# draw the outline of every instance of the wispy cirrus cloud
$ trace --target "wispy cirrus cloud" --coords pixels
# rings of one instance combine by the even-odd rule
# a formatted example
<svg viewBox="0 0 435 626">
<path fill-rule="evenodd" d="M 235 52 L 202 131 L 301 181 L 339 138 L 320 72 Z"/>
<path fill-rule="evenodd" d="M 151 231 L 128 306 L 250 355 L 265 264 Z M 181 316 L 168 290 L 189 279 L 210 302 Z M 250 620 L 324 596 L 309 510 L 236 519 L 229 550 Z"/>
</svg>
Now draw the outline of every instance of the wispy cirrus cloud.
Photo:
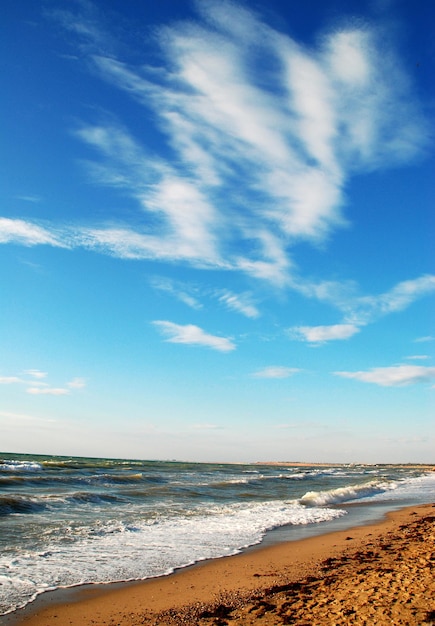
<svg viewBox="0 0 435 626">
<path fill-rule="evenodd" d="M 166 341 L 172 343 L 178 343 L 206 347 L 223 352 L 228 352 L 233 350 L 237 347 L 232 340 L 228 338 L 214 335 L 207 333 L 201 328 L 193 324 L 181 325 L 168 321 L 162 321 L 158 320 L 153 323 L 167 339 Z"/>
<path fill-rule="evenodd" d="M 346 312 L 346 319 L 351 322 L 361 325 L 368 323 L 386 315 L 403 310 L 420 298 L 429 294 L 435 292 L 435 275 L 424 275 L 415 279 L 403 281 L 399 283 L 385 293 L 378 295 L 358 297 L 347 303 L 341 305 Z"/>
<path fill-rule="evenodd" d="M 28 203 L 38 204 L 42 202 L 42 198 L 40 196 L 34 195 L 16 195 L 15 198 L 24 202 L 30 202 Z"/>
<path fill-rule="evenodd" d="M 258 309 L 252 302 L 252 300 L 249 294 L 236 294 L 227 290 L 217 292 L 219 302 L 223 303 L 228 309 L 235 311 L 249 318 L 256 318 L 260 316 L 260 313 Z"/>
<path fill-rule="evenodd" d="M 408 133 L 413 126 L 412 140 L 394 126 L 393 119 L 403 114 L 393 104 L 414 108 L 404 96 L 405 82 L 392 55 L 385 56 L 385 65 L 378 63 L 378 40 L 368 26 L 332 34 L 319 49 L 308 49 L 270 28 L 253 13 L 230 3 L 208 2 L 200 7 L 202 22 L 180 23 L 161 29 L 160 45 L 167 64 L 157 72 L 138 69 L 111 57 L 95 55 L 93 60 L 102 77 L 156 112 L 174 155 L 196 189 L 200 189 L 217 218 L 210 226 L 221 230 L 219 245 L 232 266 L 265 278 L 281 278 L 291 265 L 286 251 L 287 237 L 318 240 L 345 222 L 341 214 L 343 185 L 352 171 L 411 157 L 425 140 L 416 118 L 402 117 Z M 256 242 L 256 257 L 231 257 L 231 240 Z M 268 55 L 275 64 L 275 72 L 264 69 L 264 76 L 256 63 L 260 55 Z M 396 81 L 385 81 L 386 71 L 394 73 Z M 152 162 L 158 170 L 162 163 L 155 158 Z M 143 208 L 149 211 L 145 195 Z M 239 185 L 240 174 L 245 182 Z"/>
<path fill-rule="evenodd" d="M 202 309 L 203 305 L 199 298 L 201 294 L 199 292 L 198 288 L 189 284 L 175 281 L 165 277 L 159 277 L 155 276 L 151 281 L 153 288 L 174 297 L 191 308 L 198 310 Z"/>
<path fill-rule="evenodd" d="M 68 238 L 62 234 L 62 229 L 58 229 L 50 225 L 43 227 L 29 221 L 17 219 L 0 218 L 0 243 L 12 243 L 26 246 L 43 245 L 48 245 L 56 247 L 69 247 L 66 240 Z"/>
<path fill-rule="evenodd" d="M 254 303 L 252 295 L 247 292 L 238 294 L 226 289 L 214 289 L 201 287 L 196 284 L 192 284 L 160 277 L 154 277 L 150 282 L 155 289 L 168 294 L 192 308 L 198 310 L 203 309 L 206 301 L 217 301 L 223 305 L 226 309 L 237 312 L 246 317 L 252 319 L 260 316 L 260 312 Z"/>
<path fill-rule="evenodd" d="M 334 372 L 335 375 L 346 378 L 358 380 L 364 382 L 376 384 L 382 386 L 404 386 L 417 383 L 430 383 L 435 381 L 435 367 L 428 367 L 413 365 L 397 365 L 397 366 L 373 368 L 366 371 L 358 371 L 354 372 L 340 371 Z"/>
<path fill-rule="evenodd" d="M 401 311 L 410 306 L 419 299 L 435 292 L 435 276 L 428 274 L 413 279 L 400 282 L 389 290 L 380 294 L 363 296 L 359 294 L 356 284 L 349 282 L 326 281 L 318 283 L 302 282 L 294 282 L 292 287 L 307 297 L 316 299 L 332 305 L 342 313 L 343 317 L 341 324 L 325 326 L 298 326 L 289 329 L 291 338 L 315 344 L 319 344 L 338 339 L 347 339 L 359 332 L 361 328 L 378 320 L 387 315 Z M 431 337 L 421 338 L 415 341 L 430 341 Z"/>
<path fill-rule="evenodd" d="M 288 378 L 301 371 L 299 368 L 293 368 L 282 366 L 268 366 L 252 374 L 252 377 L 259 378 L 275 379 L 279 379 Z"/>
<path fill-rule="evenodd" d="M 136 203 L 137 217 L 126 223 L 123 213 L 111 216 L 111 224 L 39 226 L 31 221 L 9 220 L 0 224 L 0 241 L 30 245 L 81 246 L 121 258 L 171 260 L 199 267 L 237 270 L 266 281 L 289 286 L 295 267 L 291 252 L 295 241 L 318 242 L 345 224 L 344 187 L 354 173 L 412 159 L 425 145 L 425 122 L 391 47 L 379 31 L 368 24 L 353 24 L 333 30 L 314 46 L 303 45 L 268 25 L 257 13 L 230 2 L 212 0 L 196 4 L 197 20 L 177 22 L 156 31 L 152 44 L 159 48 L 159 65 L 151 67 L 144 49 L 144 63 L 133 65 L 119 55 L 121 48 L 101 25 L 107 22 L 92 3 L 81 4 L 77 12 L 64 10 L 51 13 L 68 33 L 77 37 L 82 60 L 101 78 L 141 105 L 147 120 L 158 131 L 163 142 L 159 148 L 149 145 L 145 134 L 134 133 L 119 122 L 83 123 L 74 134 L 94 152 L 84 165 L 96 184 L 113 187 Z M 388 303 L 360 302 L 360 309 L 388 308 Z M 397 293 L 392 296 L 398 302 L 407 295 Z"/>
</svg>

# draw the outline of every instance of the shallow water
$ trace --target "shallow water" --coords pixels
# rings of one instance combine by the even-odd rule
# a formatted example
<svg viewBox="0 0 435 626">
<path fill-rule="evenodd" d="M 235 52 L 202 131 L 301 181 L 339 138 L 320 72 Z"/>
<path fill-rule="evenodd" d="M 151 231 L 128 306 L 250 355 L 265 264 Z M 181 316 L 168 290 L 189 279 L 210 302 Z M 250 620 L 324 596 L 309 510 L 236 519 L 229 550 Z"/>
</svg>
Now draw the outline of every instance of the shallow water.
<svg viewBox="0 0 435 626">
<path fill-rule="evenodd" d="M 267 533 L 267 540 L 289 540 L 329 531 L 338 525 L 348 526 L 380 518 L 385 512 L 404 506 L 433 501 L 435 489 L 435 473 L 426 473 L 419 467 L 379 466 L 295 467 L 263 465 L 236 465 L 55 457 L 0 454 L 0 615 L 25 605 L 45 590 L 90 583 L 141 579 L 164 574 L 201 560 L 229 555 L 262 541 Z"/>
</svg>

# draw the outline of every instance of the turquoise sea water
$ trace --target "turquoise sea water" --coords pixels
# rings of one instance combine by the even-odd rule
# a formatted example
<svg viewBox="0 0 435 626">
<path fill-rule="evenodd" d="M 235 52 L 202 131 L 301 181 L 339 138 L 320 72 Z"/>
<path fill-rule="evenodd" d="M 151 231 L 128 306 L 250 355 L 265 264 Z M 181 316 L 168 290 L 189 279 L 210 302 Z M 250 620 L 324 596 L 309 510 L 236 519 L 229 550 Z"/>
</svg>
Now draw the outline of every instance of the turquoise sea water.
<svg viewBox="0 0 435 626">
<path fill-rule="evenodd" d="M 434 501 L 435 497 L 435 473 L 417 467 L 360 465 L 325 467 L 316 466 L 299 468 L 275 465 L 238 465 L 32 456 L 0 453 L 0 616 L 25 605 L 45 590 L 91 583 L 142 579 L 165 574 L 198 561 L 236 553 L 246 547 L 261 542 L 271 529 L 287 540 L 311 532 L 321 533 L 331 529 L 331 524 L 352 525 L 403 506 Z"/>
</svg>

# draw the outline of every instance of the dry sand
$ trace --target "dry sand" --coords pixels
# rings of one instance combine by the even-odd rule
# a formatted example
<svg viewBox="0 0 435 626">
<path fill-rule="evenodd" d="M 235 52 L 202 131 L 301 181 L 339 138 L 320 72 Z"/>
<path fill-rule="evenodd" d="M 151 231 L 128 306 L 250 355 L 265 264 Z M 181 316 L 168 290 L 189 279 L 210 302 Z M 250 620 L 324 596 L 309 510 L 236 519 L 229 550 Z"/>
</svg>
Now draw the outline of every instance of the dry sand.
<svg viewBox="0 0 435 626">
<path fill-rule="evenodd" d="M 382 522 L 302 540 L 250 550 L 240 555 L 219 559 L 185 569 L 173 575 L 139 583 L 119 586 L 92 586 L 83 588 L 62 604 L 47 603 L 31 615 L 26 612 L 11 617 L 4 623 L 25 626 L 170 626 L 181 625 L 246 626 L 254 624 L 265 626 L 292 624 L 302 626 L 365 625 L 369 626 L 400 625 L 412 626 L 435 625 L 435 504 L 408 508 L 391 514 Z"/>
</svg>

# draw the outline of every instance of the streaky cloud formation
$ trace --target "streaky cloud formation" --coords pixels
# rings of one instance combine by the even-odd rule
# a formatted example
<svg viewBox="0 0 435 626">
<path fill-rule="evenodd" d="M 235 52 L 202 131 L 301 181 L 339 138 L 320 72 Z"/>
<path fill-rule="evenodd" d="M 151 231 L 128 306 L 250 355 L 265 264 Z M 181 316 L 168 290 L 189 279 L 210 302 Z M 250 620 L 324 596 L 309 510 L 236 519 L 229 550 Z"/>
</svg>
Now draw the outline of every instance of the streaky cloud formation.
<svg viewBox="0 0 435 626">
<path fill-rule="evenodd" d="M 191 324 L 185 325 L 181 325 L 168 321 L 161 321 L 157 320 L 152 323 L 161 331 L 163 335 L 167 337 L 166 342 L 186 344 L 206 347 L 223 352 L 230 352 L 237 347 L 232 340 L 228 338 L 213 335 L 206 332 L 198 326 Z"/>
<path fill-rule="evenodd" d="M 425 275 L 414 279 L 400 282 L 387 292 L 376 296 L 367 296 L 357 298 L 348 305 L 349 310 L 346 317 L 350 321 L 356 324 L 362 325 L 374 321 L 380 317 L 396 312 L 402 311 L 419 298 L 423 297 L 428 294 L 435 292 L 435 275 Z"/>
<path fill-rule="evenodd" d="M 382 386 L 404 386 L 417 383 L 429 383 L 435 380 L 435 367 L 428 367 L 413 365 L 397 365 L 397 366 L 374 368 L 367 371 L 346 372 L 342 371 L 335 372 L 336 375 L 347 378 L 358 380 L 364 382 L 376 384 Z"/>
<path fill-rule="evenodd" d="M 332 340 L 347 339 L 358 333 L 365 326 L 375 322 L 387 315 L 399 312 L 405 309 L 421 298 L 435 292 L 435 275 L 427 274 L 412 280 L 402 281 L 386 292 L 376 295 L 359 296 L 356 292 L 357 286 L 351 282 L 326 281 L 319 283 L 302 282 L 293 284 L 293 288 L 309 298 L 314 298 L 332 305 L 340 311 L 343 315 L 342 323 L 328 326 L 299 326 L 290 328 L 289 333 L 291 338 L 314 344 L 325 343 Z M 424 337 L 416 340 L 417 342 L 430 341 L 432 337 Z"/>
<path fill-rule="evenodd" d="M 0 241 L 12 241 L 26 245 L 82 246 L 125 259 L 176 260 L 203 267 L 239 270 L 260 279 L 286 285 L 293 268 L 291 253 L 293 241 L 320 241 L 347 222 L 343 214 L 345 182 L 356 172 L 409 160 L 419 154 L 425 145 L 425 122 L 392 50 L 387 50 L 381 34 L 367 23 L 333 30 L 315 48 L 301 44 L 266 24 L 256 13 L 228 1 L 198 3 L 198 21 L 179 21 L 156 31 L 162 59 L 160 66 L 134 65 L 116 57 L 115 51 L 105 55 L 110 38 L 97 24 L 95 9 L 79 12 L 55 11 L 52 16 L 81 40 L 83 52 L 101 78 L 143 106 L 147 115 L 152 114 L 167 143 L 159 154 L 144 146 L 128 129 L 117 123 L 82 124 L 75 134 L 99 155 L 84 164 L 97 184 L 115 187 L 136 201 L 138 213 L 150 216 L 146 228 L 124 223 L 120 214 L 117 226 L 42 226 L 19 220 L 2 220 Z M 363 301 L 362 307 L 377 306 Z"/>
<path fill-rule="evenodd" d="M 229 309 L 237 312 L 249 318 L 256 318 L 260 316 L 260 313 L 258 309 L 251 301 L 249 295 L 245 295 L 235 294 L 229 291 L 225 291 L 221 293 L 218 292 L 218 300 L 223 303 Z"/>
<path fill-rule="evenodd" d="M 151 281 L 152 286 L 157 290 L 170 295 L 174 297 L 188 306 L 193 309 L 198 310 L 203 309 L 203 304 L 199 299 L 198 290 L 189 285 L 183 283 L 179 283 L 164 277 L 154 277 Z"/>
<path fill-rule="evenodd" d="M 124 136 L 121 141 L 123 159 L 122 170 L 113 159 L 103 165 L 102 181 L 125 181 L 126 165 L 129 171 L 128 184 L 133 195 L 142 190 L 141 202 L 144 211 L 159 211 L 171 228 L 180 229 L 173 219 L 177 200 L 171 193 L 172 186 L 186 186 L 187 198 L 197 192 L 201 208 L 195 218 L 201 223 L 204 260 L 216 259 L 217 244 L 228 265 L 268 280 L 282 282 L 291 263 L 286 250 L 292 239 L 322 240 L 332 229 L 342 226 L 343 187 L 348 176 L 356 170 L 395 163 L 399 160 L 412 158 L 424 143 L 423 123 L 417 107 L 407 96 L 405 83 L 393 57 L 383 54 L 383 64 L 378 63 L 381 42 L 368 26 L 331 33 L 319 49 L 307 49 L 263 23 L 254 13 L 230 3 L 207 2 L 202 8 L 203 24 L 180 23 L 161 29 L 160 42 L 167 66 L 158 68 L 134 67 L 112 57 L 96 55 L 92 59 L 102 78 L 126 92 L 157 115 L 174 157 L 188 175 L 183 178 L 159 157 L 149 156 L 147 163 L 152 179 L 132 180 L 131 173 L 137 172 L 138 152 L 129 136 Z M 100 141 L 101 135 L 115 135 L 100 128 L 89 127 L 80 131 L 83 138 L 108 155 L 107 141 Z M 231 240 L 256 243 L 256 256 L 235 257 L 231 250 Z M 270 59 L 266 67 L 257 63 L 260 57 Z M 386 81 L 386 73 L 396 79 Z M 242 175 L 244 186 L 238 185 Z"/>
<path fill-rule="evenodd" d="M 4 218 L 0 217 L 0 243 L 13 243 L 26 246 L 43 245 L 49 245 L 57 247 L 68 247 L 61 229 L 56 233 L 56 227 L 52 226 L 43 227 L 31 222 L 19 219 Z"/>
</svg>

